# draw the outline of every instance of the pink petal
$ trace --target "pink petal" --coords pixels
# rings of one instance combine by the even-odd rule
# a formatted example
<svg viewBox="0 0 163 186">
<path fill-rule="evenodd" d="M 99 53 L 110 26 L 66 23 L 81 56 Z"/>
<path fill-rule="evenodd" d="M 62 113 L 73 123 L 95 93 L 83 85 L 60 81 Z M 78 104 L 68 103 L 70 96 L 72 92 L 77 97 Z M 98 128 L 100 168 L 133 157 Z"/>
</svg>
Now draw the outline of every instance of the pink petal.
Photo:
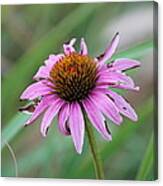
<svg viewBox="0 0 163 186">
<path fill-rule="evenodd" d="M 109 72 L 110 75 L 114 78 L 118 80 L 116 84 L 111 86 L 114 88 L 125 89 L 129 90 L 138 91 L 139 91 L 140 88 L 137 86 L 135 86 L 135 84 L 131 77 L 128 76 L 124 74 L 116 72 Z"/>
<path fill-rule="evenodd" d="M 140 66 L 140 62 L 136 60 L 125 58 L 119 58 L 121 59 L 116 59 L 113 63 L 109 64 L 108 63 L 109 70 L 122 71 L 129 69 L 135 68 Z"/>
<path fill-rule="evenodd" d="M 47 109 L 51 102 L 55 100 L 57 98 L 53 95 L 49 95 L 44 97 L 43 97 L 41 101 L 39 102 L 34 111 L 32 114 L 31 118 L 27 120 L 26 125 L 32 124 L 41 114 L 42 113 L 46 110 L 44 109 Z"/>
<path fill-rule="evenodd" d="M 74 144 L 75 147 L 77 152 L 80 154 L 81 154 L 82 150 L 82 148 L 84 140 L 84 135 L 85 127 L 84 123 L 83 114 L 81 110 L 80 105 L 77 103 L 73 103 L 71 104 L 70 117 L 69 115 L 70 129 L 71 133 Z"/>
<path fill-rule="evenodd" d="M 55 63 L 56 63 L 64 57 L 64 54 L 58 54 L 56 55 L 52 54 L 51 56 L 50 54 L 48 60 L 45 61 L 45 64 L 49 70 L 51 70 Z"/>
<path fill-rule="evenodd" d="M 105 119 L 101 112 L 90 99 L 89 99 L 82 101 L 85 110 L 91 123 L 102 136 L 104 139 L 108 140 L 112 140 L 112 137 L 110 133 L 109 133 L 107 128 L 106 127 L 105 123 Z"/>
<path fill-rule="evenodd" d="M 59 110 L 62 106 L 64 103 L 64 101 L 63 101 L 59 98 L 57 99 L 51 103 L 51 104 L 47 110 L 46 111 L 43 118 L 41 125 L 40 130 L 43 136 L 45 137 L 47 134 L 48 129 L 54 117 L 55 117 Z"/>
<path fill-rule="evenodd" d="M 140 87 L 138 86 L 132 86 L 125 84 L 122 84 L 118 85 L 112 86 L 112 88 L 125 89 L 125 90 L 138 91 L 140 90 Z"/>
<path fill-rule="evenodd" d="M 135 86 L 134 82 L 133 82 L 132 78 L 131 78 L 128 76 L 124 74 L 118 72 L 114 72 L 110 71 L 111 72 L 106 71 L 102 73 L 101 74 L 97 81 L 97 84 L 101 83 L 103 85 L 104 83 L 109 85 L 113 85 L 115 87 L 119 85 L 127 85 L 127 87 L 131 87 L 134 88 Z"/>
<path fill-rule="evenodd" d="M 116 124 L 118 124 L 118 125 L 122 122 L 122 118 L 120 114 L 118 109 L 111 99 L 102 92 L 98 91 L 94 91 L 91 95 L 90 98 L 91 100 L 96 106 L 102 112 L 111 120 Z"/>
<path fill-rule="evenodd" d="M 46 79 L 49 77 L 49 69 L 45 66 L 41 66 L 37 72 L 34 76 L 33 79 L 37 80 L 38 82 L 41 78 Z"/>
<path fill-rule="evenodd" d="M 119 43 L 119 39 L 120 39 L 119 33 L 116 33 L 110 44 L 106 50 L 105 50 L 104 54 L 100 60 L 98 61 L 102 64 L 103 64 L 112 57 L 113 53 L 114 54 Z"/>
<path fill-rule="evenodd" d="M 112 99 L 122 114 L 126 116 L 132 120 L 135 121 L 139 120 L 138 119 L 137 115 L 134 110 L 128 102 L 121 96 L 114 92 L 110 90 L 107 91 L 108 94 Z"/>
<path fill-rule="evenodd" d="M 44 84 L 47 82 L 44 80 L 45 81 L 41 81 L 34 83 L 27 87 L 20 97 L 20 99 L 27 99 L 32 100 L 40 96 L 42 96 L 48 94 L 49 94 L 52 89 Z"/>
<path fill-rule="evenodd" d="M 81 51 L 79 52 L 83 55 L 87 55 L 88 53 L 88 51 L 86 43 L 84 39 L 85 38 L 82 38 L 80 44 Z"/>
<path fill-rule="evenodd" d="M 37 80 L 37 81 L 41 79 L 41 78 L 45 79 L 49 78 L 49 74 L 52 68 L 56 62 L 57 62 L 65 56 L 63 54 L 53 55 L 53 54 L 48 56 L 50 57 L 46 60 L 45 60 L 44 64 L 45 62 L 45 66 L 41 66 L 37 72 L 34 76 L 33 79 Z"/>
<path fill-rule="evenodd" d="M 114 79 L 116 83 L 117 81 L 117 84 L 126 84 L 131 86 L 132 87 L 136 86 L 134 84 L 134 80 L 133 82 L 132 78 L 124 74 L 116 72 L 109 72 L 109 75 L 108 75 L 110 79 Z"/>
<path fill-rule="evenodd" d="M 70 111 L 70 105 L 68 104 L 64 104 L 60 110 L 58 116 L 58 125 L 60 132 L 64 135 L 70 135 L 70 133 L 69 129 L 67 125 L 68 121 L 67 123 L 69 117 Z"/>
<path fill-rule="evenodd" d="M 64 50 L 64 53 L 67 55 L 72 54 L 70 53 L 75 52 L 75 50 L 73 46 L 75 44 L 76 40 L 76 38 L 73 38 L 68 44 L 64 44 L 63 46 Z"/>
</svg>

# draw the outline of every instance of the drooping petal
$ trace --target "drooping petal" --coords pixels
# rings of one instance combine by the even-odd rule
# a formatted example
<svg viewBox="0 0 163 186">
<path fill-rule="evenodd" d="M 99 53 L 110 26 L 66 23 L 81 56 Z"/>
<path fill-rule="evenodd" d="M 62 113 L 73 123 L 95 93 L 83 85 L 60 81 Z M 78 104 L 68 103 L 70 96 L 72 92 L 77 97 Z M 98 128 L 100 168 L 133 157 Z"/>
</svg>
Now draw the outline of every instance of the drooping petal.
<svg viewBox="0 0 163 186">
<path fill-rule="evenodd" d="M 32 124 L 48 107 L 52 101 L 54 101 L 56 98 L 57 97 L 53 95 L 50 95 L 43 97 L 41 101 L 39 102 L 34 111 L 32 114 L 32 116 L 27 120 L 26 125 Z"/>
<path fill-rule="evenodd" d="M 46 111 L 43 118 L 40 129 L 42 135 L 45 137 L 47 133 L 49 127 L 54 117 L 55 117 L 59 110 L 62 106 L 64 103 L 64 101 L 59 98 L 56 99 L 56 100 L 52 102 L 48 109 Z"/>
<path fill-rule="evenodd" d="M 27 99 L 32 100 L 40 96 L 42 96 L 48 94 L 49 94 L 49 93 L 51 90 L 51 88 L 47 86 L 46 86 L 45 82 L 46 83 L 45 79 L 44 81 L 41 81 L 34 83 L 27 87 L 20 97 L 20 99 Z"/>
<path fill-rule="evenodd" d="M 102 113 L 101 112 L 90 99 L 87 99 L 82 102 L 82 103 L 85 110 L 91 123 L 95 128 L 102 136 L 104 139 L 108 140 L 112 140 L 112 136 L 111 135 L 106 127 L 105 123 L 105 119 Z"/>
<path fill-rule="evenodd" d="M 70 42 L 63 45 L 64 51 L 65 54 L 68 55 L 72 53 L 73 52 L 75 52 L 75 50 L 73 46 L 75 44 L 76 40 L 76 38 L 73 38 Z"/>
<path fill-rule="evenodd" d="M 80 46 L 81 50 L 80 49 L 80 54 L 85 55 L 89 54 L 88 53 L 88 51 L 86 43 L 84 39 L 85 38 L 81 38 Z"/>
<path fill-rule="evenodd" d="M 74 144 L 75 147 L 77 152 L 80 154 L 82 151 L 83 144 L 84 140 L 84 135 L 85 127 L 84 123 L 83 114 L 81 110 L 81 108 L 79 104 L 75 102 L 71 104 L 69 120 L 70 125 L 70 129 L 72 137 Z"/>
<path fill-rule="evenodd" d="M 135 68 L 140 66 L 140 62 L 136 60 L 125 58 L 119 58 L 121 59 L 116 59 L 113 63 L 109 64 L 108 65 L 110 71 L 124 71 L 126 70 Z"/>
<path fill-rule="evenodd" d="M 103 64 L 112 57 L 113 53 L 114 54 L 119 43 L 120 38 L 119 33 L 116 33 L 110 44 L 106 50 L 105 51 L 103 55 L 101 56 L 103 57 L 100 57 L 99 61 L 102 65 Z"/>
<path fill-rule="evenodd" d="M 92 93 L 90 97 L 91 101 L 95 104 L 98 109 L 99 107 L 99 111 L 100 109 L 102 113 L 106 115 L 109 119 L 113 121 L 114 123 L 119 125 L 122 121 L 123 120 L 120 114 L 118 109 L 111 99 L 104 94 L 103 92 L 99 91 L 96 91 L 92 92 Z"/>
<path fill-rule="evenodd" d="M 120 111 L 121 113 L 129 118 L 134 121 L 137 121 L 138 119 L 137 115 L 134 110 L 128 102 L 121 96 L 117 94 L 117 93 L 110 90 L 108 90 L 107 93 L 109 95 Z"/>
<path fill-rule="evenodd" d="M 67 123 L 68 125 L 68 120 L 70 113 L 70 105 L 68 104 L 64 104 L 60 110 L 58 116 L 58 126 L 61 133 L 65 135 L 70 135 L 70 128 L 69 130 Z"/>
</svg>

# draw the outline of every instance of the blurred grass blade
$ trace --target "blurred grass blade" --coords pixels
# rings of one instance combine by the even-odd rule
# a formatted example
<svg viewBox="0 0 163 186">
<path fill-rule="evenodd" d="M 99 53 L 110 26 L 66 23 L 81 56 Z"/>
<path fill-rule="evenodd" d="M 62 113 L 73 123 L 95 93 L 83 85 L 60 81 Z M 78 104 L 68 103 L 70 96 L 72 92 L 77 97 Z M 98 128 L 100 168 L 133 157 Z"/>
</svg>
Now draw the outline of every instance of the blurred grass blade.
<svg viewBox="0 0 163 186">
<path fill-rule="evenodd" d="M 142 161 L 136 177 L 136 180 L 147 180 L 149 174 L 152 169 L 154 169 L 153 165 L 154 161 L 154 143 L 153 132 L 152 134 L 147 147 L 146 150 L 144 157 Z"/>
<path fill-rule="evenodd" d="M 114 55 L 112 59 L 114 60 L 114 59 L 122 57 L 125 58 L 123 57 L 130 58 L 138 58 L 144 55 L 152 50 L 153 50 L 153 41 L 149 40 L 151 41 L 147 41 L 139 44 L 131 48 L 130 48 L 127 50 L 120 52 L 119 53 Z"/>
<path fill-rule="evenodd" d="M 12 114 L 13 116 L 13 111 L 23 87 L 27 86 L 27 82 L 28 82 L 30 78 L 32 81 L 32 75 L 36 70 L 41 63 L 47 58 L 50 53 L 54 53 L 54 52 L 57 48 L 61 47 L 61 43 L 63 43 L 65 39 L 67 40 L 66 36 L 72 32 L 72 30 L 82 23 L 94 12 L 96 8 L 99 8 L 100 4 L 83 4 L 73 11 L 66 17 L 48 33 L 31 47 L 27 53 L 23 55 L 16 65 L 13 67 L 4 79 L 2 86 L 2 97 L 3 95 L 2 103 L 3 119 L 11 117 Z M 10 104 L 5 104 L 7 99 Z M 14 86 L 15 87 L 11 86 L 10 81 Z M 12 112 L 6 112 L 10 110 Z M 12 91 L 12 95 L 11 97 L 11 93 Z"/>
<path fill-rule="evenodd" d="M 2 130 L 1 140 L 2 138 L 1 143 L 1 148 L 2 150 L 5 145 L 5 141 L 9 142 L 23 127 L 26 120 L 28 119 L 29 115 L 23 114 L 24 113 L 19 113 L 8 123 L 7 128 L 6 126 L 4 130 Z"/>
</svg>

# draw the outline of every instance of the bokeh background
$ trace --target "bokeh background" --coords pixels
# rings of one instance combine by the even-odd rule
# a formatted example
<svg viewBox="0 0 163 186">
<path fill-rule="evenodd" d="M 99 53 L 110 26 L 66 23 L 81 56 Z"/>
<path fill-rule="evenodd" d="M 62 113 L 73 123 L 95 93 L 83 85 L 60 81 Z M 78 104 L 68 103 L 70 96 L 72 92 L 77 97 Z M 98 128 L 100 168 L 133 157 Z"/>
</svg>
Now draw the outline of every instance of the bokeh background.
<svg viewBox="0 0 163 186">
<path fill-rule="evenodd" d="M 120 32 L 121 39 L 117 54 L 113 57 L 130 57 L 141 61 L 141 68 L 132 70 L 129 73 L 141 88 L 139 92 L 128 92 L 124 91 L 120 92 L 129 100 L 138 113 L 139 120 L 136 124 L 126 119 L 119 128 L 109 121 L 108 124 L 111 129 L 113 137 L 112 142 L 105 142 L 94 130 L 103 161 L 106 179 L 141 180 L 154 180 L 157 176 L 157 139 L 156 141 L 157 122 L 154 97 L 154 84 L 157 84 L 154 78 L 154 68 L 158 64 L 154 55 L 155 50 L 153 29 L 154 7 L 154 2 L 123 2 L 119 3 L 74 4 L 25 5 L 4 5 L 1 10 L 2 20 L 1 19 L 2 31 L 1 43 L 2 49 L 2 98 L 2 142 L 1 146 L 2 160 L 1 171 L 2 169 L 2 176 L 9 177 L 17 176 L 22 177 L 72 178 L 77 178 L 94 179 L 95 175 L 92 161 L 88 146 L 87 136 L 85 139 L 84 149 L 82 154 L 78 155 L 75 151 L 70 137 L 65 137 L 59 133 L 56 118 L 54 121 L 48 135 L 45 139 L 41 137 L 39 126 L 40 120 L 37 120 L 32 126 L 26 127 L 22 127 L 29 116 L 18 112 L 18 108 L 26 103 L 20 102 L 19 97 L 22 91 L 33 81 L 32 78 L 38 68 L 48 56 L 49 54 L 62 52 L 62 43 L 73 37 L 79 38 L 84 37 L 89 47 L 89 52 L 91 56 L 96 56 L 102 53 L 108 43 L 116 32 Z M 14 152 L 16 159 L 13 159 Z M 76 46 L 79 47 L 79 41 Z"/>
</svg>

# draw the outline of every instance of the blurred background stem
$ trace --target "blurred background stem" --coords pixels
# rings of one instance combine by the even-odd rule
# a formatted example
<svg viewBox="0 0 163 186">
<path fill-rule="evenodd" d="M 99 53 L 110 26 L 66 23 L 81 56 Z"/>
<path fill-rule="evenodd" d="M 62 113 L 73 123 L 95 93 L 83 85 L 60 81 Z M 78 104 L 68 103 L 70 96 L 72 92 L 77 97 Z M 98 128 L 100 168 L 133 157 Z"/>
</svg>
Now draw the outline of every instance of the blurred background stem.
<svg viewBox="0 0 163 186">
<path fill-rule="evenodd" d="M 96 175 L 96 179 L 104 179 L 104 172 L 102 164 L 102 162 L 99 150 L 97 146 L 96 140 L 94 135 L 93 130 L 89 122 L 88 121 L 87 117 L 86 119 L 86 114 L 84 114 L 85 116 L 85 120 L 86 130 L 88 138 L 89 145 L 90 149 L 93 159 L 94 167 Z"/>
</svg>

